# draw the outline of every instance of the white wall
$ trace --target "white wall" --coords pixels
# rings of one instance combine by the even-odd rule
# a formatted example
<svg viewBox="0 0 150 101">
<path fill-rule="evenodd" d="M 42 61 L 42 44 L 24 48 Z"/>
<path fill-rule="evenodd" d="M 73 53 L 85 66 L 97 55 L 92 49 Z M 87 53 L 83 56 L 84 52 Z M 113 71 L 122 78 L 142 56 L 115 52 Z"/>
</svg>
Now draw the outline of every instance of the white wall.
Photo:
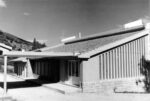
<svg viewBox="0 0 150 101">
<path fill-rule="evenodd" d="M 88 83 L 95 81 L 93 82 L 98 81 L 99 81 L 99 56 L 97 56 L 92 58 L 91 58 L 87 61 L 83 61 L 83 79 L 82 77 L 83 81 L 84 82 L 88 82 L 86 83 L 90 82 Z"/>
</svg>

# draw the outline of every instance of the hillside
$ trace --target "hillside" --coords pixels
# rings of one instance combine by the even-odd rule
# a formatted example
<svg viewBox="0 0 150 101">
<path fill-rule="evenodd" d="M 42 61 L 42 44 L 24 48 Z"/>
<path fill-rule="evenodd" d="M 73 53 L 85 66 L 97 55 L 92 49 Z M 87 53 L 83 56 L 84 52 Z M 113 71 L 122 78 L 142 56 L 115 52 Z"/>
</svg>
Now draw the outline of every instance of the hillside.
<svg viewBox="0 0 150 101">
<path fill-rule="evenodd" d="M 7 45 L 12 47 L 14 51 L 15 50 L 22 50 L 23 49 L 27 51 L 31 50 L 33 45 L 31 42 L 24 40 L 18 37 L 8 33 L 4 32 L 0 30 L 0 43 L 3 43 Z"/>
</svg>

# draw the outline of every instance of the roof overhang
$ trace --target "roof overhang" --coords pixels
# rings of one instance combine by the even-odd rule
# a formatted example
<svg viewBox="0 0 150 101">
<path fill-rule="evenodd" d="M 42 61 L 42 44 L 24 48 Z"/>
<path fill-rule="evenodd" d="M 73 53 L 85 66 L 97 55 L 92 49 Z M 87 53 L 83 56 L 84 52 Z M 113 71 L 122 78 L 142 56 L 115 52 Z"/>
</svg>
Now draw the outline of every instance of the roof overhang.
<svg viewBox="0 0 150 101">
<path fill-rule="evenodd" d="M 45 57 L 78 57 L 76 55 L 70 52 L 36 52 L 30 51 L 26 52 L 16 51 L 7 51 L 9 52 L 5 52 L 4 51 L 3 56 L 14 57 L 29 57 L 33 58 L 36 57 L 34 58 Z"/>
<path fill-rule="evenodd" d="M 5 49 L 10 51 L 11 49 L 12 51 L 12 47 L 9 46 L 2 43 L 0 43 L 0 47 L 4 48 Z"/>
<path fill-rule="evenodd" d="M 100 47 L 91 51 L 84 53 L 83 53 L 77 57 L 81 58 L 90 58 L 90 57 L 105 51 L 118 46 L 122 44 L 124 44 L 130 41 L 134 40 L 143 36 L 144 36 L 148 35 L 149 31 L 147 30 L 143 30 L 145 31 L 142 31 L 136 34 L 125 38 L 114 42 L 112 43 L 110 43 L 106 45 Z"/>
<path fill-rule="evenodd" d="M 19 57 L 21 58 L 17 58 L 9 61 L 10 62 L 27 62 L 27 61 L 26 57 Z"/>
</svg>

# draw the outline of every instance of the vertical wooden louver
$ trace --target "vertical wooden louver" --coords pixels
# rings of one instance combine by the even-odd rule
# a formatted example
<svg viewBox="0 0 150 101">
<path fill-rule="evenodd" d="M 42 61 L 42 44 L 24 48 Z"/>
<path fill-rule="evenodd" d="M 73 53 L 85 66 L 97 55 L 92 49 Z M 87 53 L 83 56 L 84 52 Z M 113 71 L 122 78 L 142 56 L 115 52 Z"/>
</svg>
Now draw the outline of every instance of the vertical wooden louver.
<svg viewBox="0 0 150 101">
<path fill-rule="evenodd" d="M 141 60 L 142 60 L 143 57 L 145 57 L 145 37 L 140 37 L 142 38 L 139 38 L 130 42 L 124 44 L 114 48 L 102 53 L 99 55 L 100 69 L 100 78 L 101 80 L 106 79 L 114 79 L 121 78 L 136 77 L 141 76 L 140 68 L 141 68 L 143 64 Z"/>
</svg>

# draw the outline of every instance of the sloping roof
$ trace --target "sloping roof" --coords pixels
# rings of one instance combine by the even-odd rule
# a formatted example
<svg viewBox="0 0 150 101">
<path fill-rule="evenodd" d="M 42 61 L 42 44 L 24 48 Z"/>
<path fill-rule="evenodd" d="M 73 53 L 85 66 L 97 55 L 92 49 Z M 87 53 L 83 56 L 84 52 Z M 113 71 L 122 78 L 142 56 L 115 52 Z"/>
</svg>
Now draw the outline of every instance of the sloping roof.
<svg viewBox="0 0 150 101">
<path fill-rule="evenodd" d="M 57 47 L 52 48 L 48 48 L 42 51 L 49 52 L 70 52 L 84 54 L 91 51 L 99 48 L 111 43 L 113 43 L 120 40 L 136 35 L 136 34 L 141 32 L 146 28 L 143 26 L 139 26 L 134 28 L 128 29 L 117 29 L 101 33 L 89 36 L 88 36 L 84 38 L 79 39 L 64 43 L 64 45 L 61 45 Z"/>
<path fill-rule="evenodd" d="M 54 46 L 48 47 L 46 47 L 34 50 L 36 52 L 40 52 L 49 50 L 55 48 L 65 45 L 62 43 Z"/>
</svg>

